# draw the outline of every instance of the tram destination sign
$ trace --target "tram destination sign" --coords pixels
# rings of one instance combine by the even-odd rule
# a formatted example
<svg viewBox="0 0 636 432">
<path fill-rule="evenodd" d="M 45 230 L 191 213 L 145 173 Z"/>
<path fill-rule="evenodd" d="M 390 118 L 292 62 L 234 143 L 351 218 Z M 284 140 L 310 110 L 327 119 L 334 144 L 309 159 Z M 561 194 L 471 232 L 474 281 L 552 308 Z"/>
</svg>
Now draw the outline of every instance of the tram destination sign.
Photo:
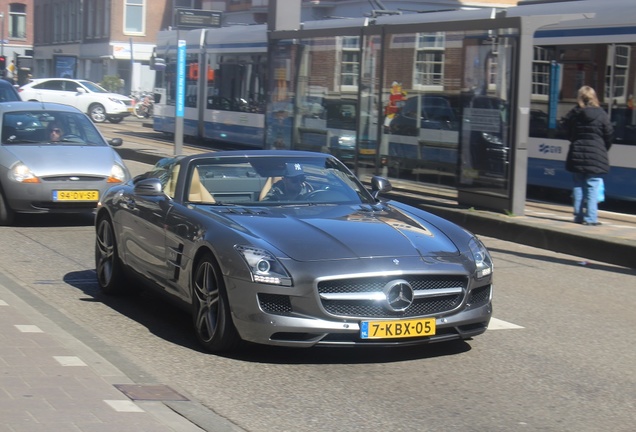
<svg viewBox="0 0 636 432">
<path fill-rule="evenodd" d="M 175 23 L 175 27 L 179 29 L 215 28 L 221 27 L 221 22 L 222 12 L 209 10 L 187 9 L 177 9 L 176 12 Z"/>
</svg>

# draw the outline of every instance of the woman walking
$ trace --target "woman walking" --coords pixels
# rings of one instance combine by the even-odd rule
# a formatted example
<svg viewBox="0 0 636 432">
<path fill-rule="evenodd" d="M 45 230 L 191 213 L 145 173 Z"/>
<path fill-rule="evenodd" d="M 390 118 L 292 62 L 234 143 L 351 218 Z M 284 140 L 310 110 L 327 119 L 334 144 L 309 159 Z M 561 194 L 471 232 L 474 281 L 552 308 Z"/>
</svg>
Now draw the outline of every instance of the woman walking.
<svg viewBox="0 0 636 432">
<path fill-rule="evenodd" d="M 599 189 L 603 181 L 603 176 L 609 172 L 609 163 L 608 152 L 612 143 L 614 131 L 608 115 L 600 105 L 595 90 L 589 86 L 583 86 L 578 90 L 577 105 L 564 117 L 564 123 L 569 135 L 570 145 L 566 161 L 566 170 L 573 173 L 574 186 L 573 191 L 574 222 L 594 226 L 602 224 L 598 221 L 598 199 Z"/>
</svg>

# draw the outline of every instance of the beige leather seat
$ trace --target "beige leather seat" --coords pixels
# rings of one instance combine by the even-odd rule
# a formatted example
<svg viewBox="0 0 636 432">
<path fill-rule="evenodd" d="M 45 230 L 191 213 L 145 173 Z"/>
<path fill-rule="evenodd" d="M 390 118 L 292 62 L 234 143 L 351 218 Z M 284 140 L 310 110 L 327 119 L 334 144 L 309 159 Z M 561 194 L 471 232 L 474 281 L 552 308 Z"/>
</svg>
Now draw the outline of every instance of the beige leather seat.
<svg viewBox="0 0 636 432">
<path fill-rule="evenodd" d="M 215 199 L 210 193 L 203 185 L 201 182 L 198 170 L 197 168 L 194 168 L 190 185 L 188 199 L 191 202 L 211 203 L 215 203 Z"/>
<path fill-rule="evenodd" d="M 180 165 L 176 164 L 173 168 L 169 179 L 164 189 L 165 194 L 171 198 L 174 198 L 176 186 L 177 178 L 179 173 L 180 167 Z"/>
</svg>

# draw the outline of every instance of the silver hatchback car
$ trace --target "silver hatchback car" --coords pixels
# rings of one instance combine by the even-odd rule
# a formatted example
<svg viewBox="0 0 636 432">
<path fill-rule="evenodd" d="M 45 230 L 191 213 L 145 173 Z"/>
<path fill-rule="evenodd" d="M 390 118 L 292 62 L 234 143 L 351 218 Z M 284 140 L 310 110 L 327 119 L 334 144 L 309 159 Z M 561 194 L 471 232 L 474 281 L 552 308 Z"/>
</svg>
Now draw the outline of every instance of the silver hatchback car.
<svg viewBox="0 0 636 432">
<path fill-rule="evenodd" d="M 76 213 L 93 211 L 105 191 L 111 186 L 124 183 L 130 179 L 130 175 L 122 159 L 112 147 L 122 145 L 122 139 L 116 138 L 107 142 L 88 117 L 76 108 L 60 104 L 25 102 L 0 103 L 0 225 L 11 225 L 17 213 Z"/>
</svg>

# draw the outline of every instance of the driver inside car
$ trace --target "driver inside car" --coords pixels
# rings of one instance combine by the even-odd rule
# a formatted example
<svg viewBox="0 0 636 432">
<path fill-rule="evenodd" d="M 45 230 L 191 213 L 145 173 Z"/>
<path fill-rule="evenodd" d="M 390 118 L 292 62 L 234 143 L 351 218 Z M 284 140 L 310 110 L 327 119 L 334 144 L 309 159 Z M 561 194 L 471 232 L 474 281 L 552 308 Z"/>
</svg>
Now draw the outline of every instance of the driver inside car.
<svg viewBox="0 0 636 432">
<path fill-rule="evenodd" d="M 50 141 L 53 142 L 61 141 L 64 134 L 64 131 L 60 124 L 56 122 L 53 122 L 48 125 L 48 129 L 49 137 Z"/>
<path fill-rule="evenodd" d="M 305 174 L 302 166 L 298 163 L 286 163 L 283 177 L 272 185 L 271 189 L 267 194 L 263 200 L 266 201 L 295 201 L 304 199 L 305 196 L 314 189 L 305 181 Z"/>
</svg>

